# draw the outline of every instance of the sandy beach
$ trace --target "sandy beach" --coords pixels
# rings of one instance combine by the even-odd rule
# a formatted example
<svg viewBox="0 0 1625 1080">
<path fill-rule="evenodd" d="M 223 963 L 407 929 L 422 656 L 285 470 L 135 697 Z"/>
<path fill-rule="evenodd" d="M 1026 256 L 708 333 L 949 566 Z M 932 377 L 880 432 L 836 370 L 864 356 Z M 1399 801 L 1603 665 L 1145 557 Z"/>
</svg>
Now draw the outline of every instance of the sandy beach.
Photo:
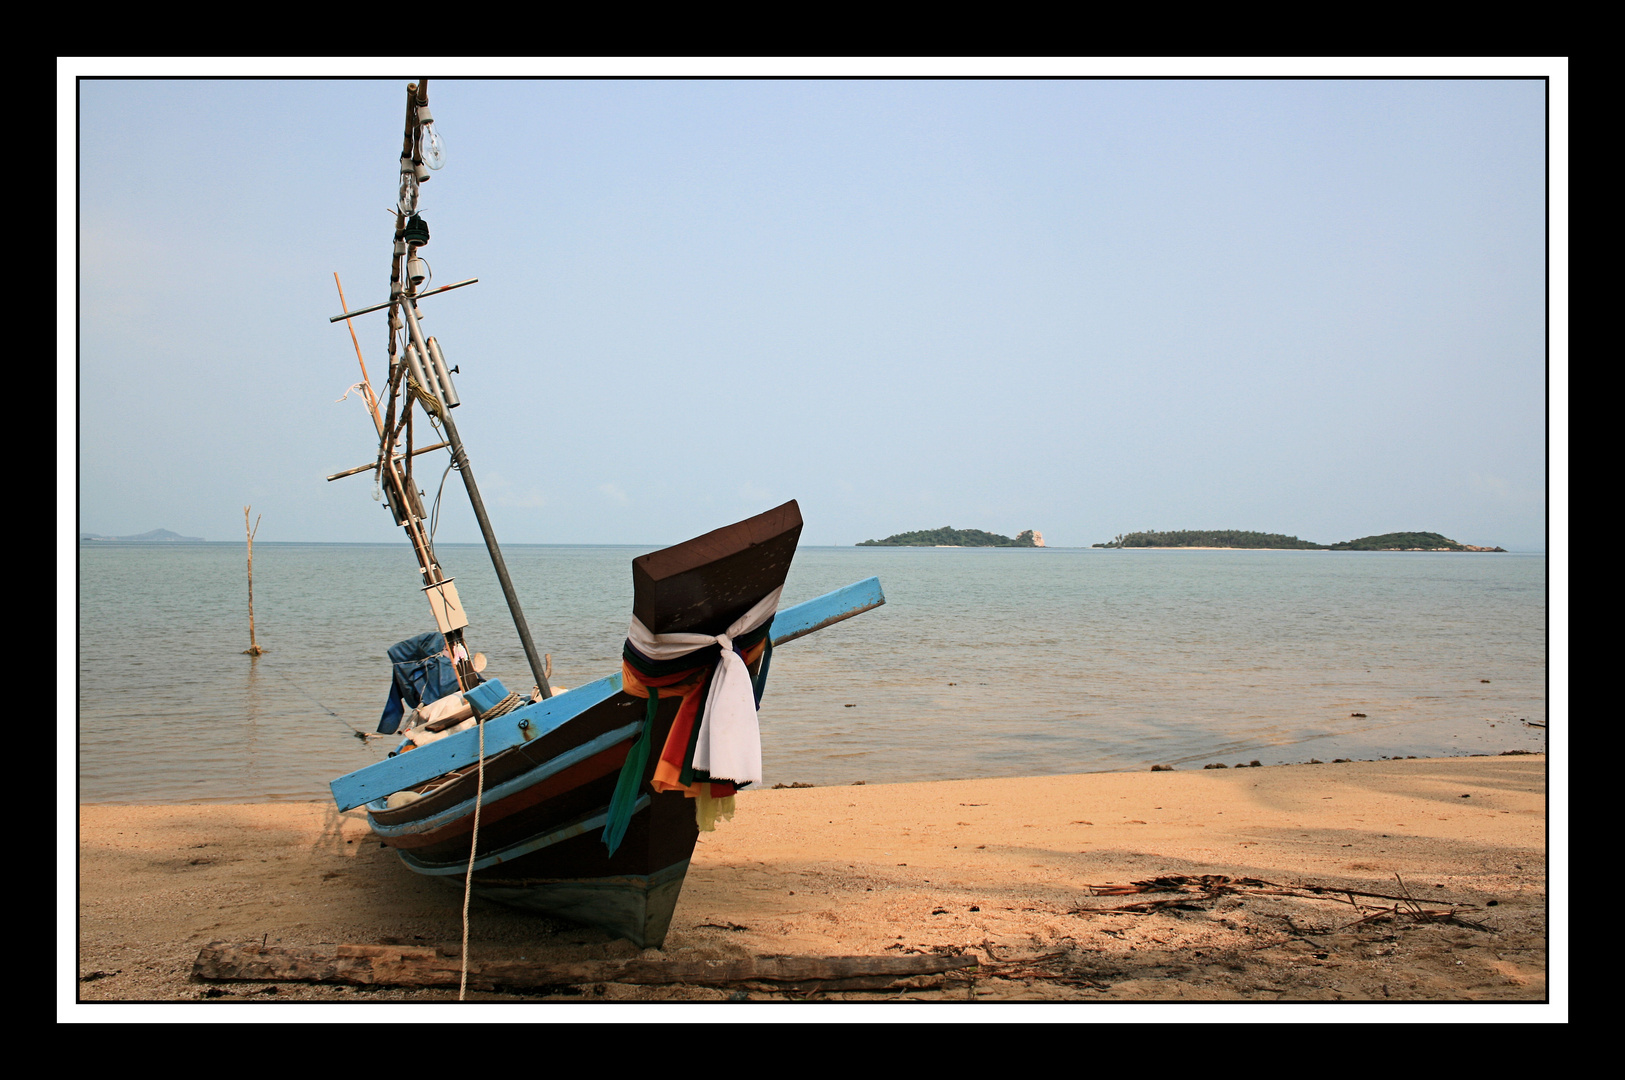
<svg viewBox="0 0 1625 1080">
<path fill-rule="evenodd" d="M 643 950 L 645 958 L 950 955 L 975 957 L 977 973 L 893 990 L 809 992 L 602 983 L 537 994 L 470 993 L 477 1001 L 659 1001 L 1182 1002 L 1540 1002 L 1548 997 L 1546 758 L 1540 754 L 770 790 L 740 794 L 736 817 L 700 839 L 664 952 Z M 456 992 L 295 983 L 205 983 L 190 976 L 201 946 L 213 941 L 275 945 L 376 944 L 435 946 L 454 956 L 461 938 L 461 891 L 414 875 L 370 836 L 364 814 L 317 802 L 267 805 L 79 806 L 76 973 L 70 999 L 79 1002 L 362 1002 L 455 1000 Z M 472 959 L 603 960 L 640 956 L 629 942 L 474 900 L 468 950 Z M 1101 890 L 1160 878 L 1175 880 L 1148 891 Z M 1304 892 L 1312 886 L 1380 897 Z"/>
</svg>

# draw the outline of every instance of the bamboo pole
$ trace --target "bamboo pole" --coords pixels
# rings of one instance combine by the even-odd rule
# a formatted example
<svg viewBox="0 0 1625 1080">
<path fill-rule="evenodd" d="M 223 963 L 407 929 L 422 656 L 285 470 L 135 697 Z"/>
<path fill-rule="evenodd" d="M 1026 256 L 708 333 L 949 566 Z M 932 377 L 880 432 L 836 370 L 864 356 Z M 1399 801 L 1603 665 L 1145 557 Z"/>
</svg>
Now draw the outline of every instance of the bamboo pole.
<svg viewBox="0 0 1625 1080">
<path fill-rule="evenodd" d="M 252 544 L 260 520 L 256 518 L 250 530 L 249 523 L 250 506 L 244 506 L 245 522 L 245 533 L 247 537 L 248 613 L 250 636 L 250 647 L 243 653 L 252 657 L 260 656 L 265 650 L 257 645 L 255 636 L 252 589 Z"/>
<path fill-rule="evenodd" d="M 384 424 L 380 411 L 377 397 L 371 386 L 354 328 L 351 319 L 346 319 L 346 324 L 350 332 L 360 366 L 363 378 L 361 383 L 364 398 L 373 416 L 380 439 L 384 431 Z M 338 275 L 335 270 L 334 275 L 342 309 L 347 309 Z"/>
</svg>

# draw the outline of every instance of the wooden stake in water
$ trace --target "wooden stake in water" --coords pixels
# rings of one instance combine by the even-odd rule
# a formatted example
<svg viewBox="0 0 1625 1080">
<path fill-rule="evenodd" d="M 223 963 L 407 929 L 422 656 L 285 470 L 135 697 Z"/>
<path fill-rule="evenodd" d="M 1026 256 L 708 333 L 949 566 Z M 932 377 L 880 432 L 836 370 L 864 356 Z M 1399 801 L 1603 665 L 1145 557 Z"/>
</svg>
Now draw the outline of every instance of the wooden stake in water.
<svg viewBox="0 0 1625 1080">
<path fill-rule="evenodd" d="M 245 505 L 244 510 L 247 541 L 248 610 L 250 637 L 250 648 L 244 651 L 245 655 L 256 657 L 262 654 L 265 650 L 257 645 L 255 637 L 252 590 L 252 543 L 258 527 L 259 519 L 255 519 L 252 529 L 249 528 L 249 519 L 250 507 Z"/>
</svg>

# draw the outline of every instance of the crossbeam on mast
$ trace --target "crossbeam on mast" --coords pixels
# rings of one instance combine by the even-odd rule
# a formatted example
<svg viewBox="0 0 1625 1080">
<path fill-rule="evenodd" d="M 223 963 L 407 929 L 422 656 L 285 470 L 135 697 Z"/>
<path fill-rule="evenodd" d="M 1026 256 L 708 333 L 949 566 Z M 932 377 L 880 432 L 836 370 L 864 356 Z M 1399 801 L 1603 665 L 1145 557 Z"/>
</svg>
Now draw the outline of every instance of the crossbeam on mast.
<svg viewBox="0 0 1625 1080">
<path fill-rule="evenodd" d="M 356 316 L 388 308 L 393 304 L 399 302 L 399 298 L 330 317 L 330 324 Z M 441 287 L 413 296 L 417 301 L 472 284 L 477 283 L 479 279 L 473 278 Z"/>
<path fill-rule="evenodd" d="M 330 482 L 334 480 L 367 471 L 376 471 L 379 467 L 377 461 L 330 475 L 326 479 Z M 442 441 L 431 445 L 413 449 L 412 456 L 416 456 L 449 446 L 449 441 Z M 404 455 L 396 455 L 394 461 L 398 463 L 404 460 Z"/>
</svg>

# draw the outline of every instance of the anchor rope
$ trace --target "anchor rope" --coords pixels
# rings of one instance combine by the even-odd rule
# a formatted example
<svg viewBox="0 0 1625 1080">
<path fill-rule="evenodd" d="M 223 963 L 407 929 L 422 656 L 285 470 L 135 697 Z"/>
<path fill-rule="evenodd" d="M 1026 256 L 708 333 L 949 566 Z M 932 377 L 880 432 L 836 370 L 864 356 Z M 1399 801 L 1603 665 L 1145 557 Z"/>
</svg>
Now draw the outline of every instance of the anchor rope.
<svg viewBox="0 0 1625 1080">
<path fill-rule="evenodd" d="M 352 730 L 358 738 L 367 739 L 382 737 L 377 732 L 369 732 L 357 727 L 347 719 L 324 704 L 295 682 L 284 672 L 275 665 L 265 662 L 262 657 L 259 662 L 264 663 L 266 667 L 277 674 L 302 695 Z"/>
</svg>

